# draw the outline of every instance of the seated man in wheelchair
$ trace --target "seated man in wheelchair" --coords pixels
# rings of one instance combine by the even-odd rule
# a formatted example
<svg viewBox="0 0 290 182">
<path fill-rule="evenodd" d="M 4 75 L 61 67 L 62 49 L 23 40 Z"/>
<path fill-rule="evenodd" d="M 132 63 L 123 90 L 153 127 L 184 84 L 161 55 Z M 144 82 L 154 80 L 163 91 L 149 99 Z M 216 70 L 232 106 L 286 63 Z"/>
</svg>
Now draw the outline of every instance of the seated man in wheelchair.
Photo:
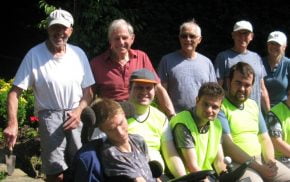
<svg viewBox="0 0 290 182">
<path fill-rule="evenodd" d="M 90 105 L 94 112 L 96 120 L 95 126 L 97 127 L 106 134 L 106 138 L 95 141 L 92 141 L 90 145 L 85 145 L 82 149 L 78 151 L 74 159 L 73 168 L 74 181 L 88 181 L 92 182 L 103 181 L 122 181 L 153 182 L 157 180 L 152 175 L 152 173 L 149 164 L 148 165 L 149 160 L 147 147 L 142 136 L 133 134 L 128 134 L 128 126 L 125 114 L 120 104 L 110 99 L 103 99 Z M 99 160 L 101 161 L 101 165 L 99 164 Z"/>
</svg>

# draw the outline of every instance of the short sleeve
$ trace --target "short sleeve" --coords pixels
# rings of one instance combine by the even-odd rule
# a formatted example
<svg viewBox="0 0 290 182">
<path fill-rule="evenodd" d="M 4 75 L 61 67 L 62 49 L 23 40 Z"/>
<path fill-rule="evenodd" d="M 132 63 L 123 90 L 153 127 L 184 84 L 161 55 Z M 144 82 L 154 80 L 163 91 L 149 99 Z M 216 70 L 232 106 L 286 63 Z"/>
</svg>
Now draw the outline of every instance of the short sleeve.
<svg viewBox="0 0 290 182">
<path fill-rule="evenodd" d="M 144 54 L 144 68 L 145 68 L 153 72 L 155 75 L 158 81 L 159 83 L 160 81 L 160 80 L 159 76 L 156 72 L 149 57 L 148 56 L 145 52 L 143 52 Z"/>
<path fill-rule="evenodd" d="M 82 88 L 85 88 L 94 84 L 95 82 L 94 78 L 89 62 L 87 57 L 83 51 L 81 49 L 81 53 L 83 53 L 82 56 L 83 54 L 82 58 L 84 69 L 84 78 L 82 82 Z"/>
<path fill-rule="evenodd" d="M 187 127 L 183 124 L 177 124 L 174 128 L 173 132 L 174 140 L 175 144 L 177 148 L 184 148 L 188 149 L 190 148 L 194 148 L 195 144 L 195 142 L 190 132 Z"/>
<path fill-rule="evenodd" d="M 22 89 L 27 90 L 28 88 L 29 87 L 33 85 L 34 79 L 32 69 L 32 63 L 31 65 L 32 59 L 32 54 L 31 49 L 25 56 L 20 65 L 18 69 L 14 79 L 14 83 L 13 84 Z"/>
<path fill-rule="evenodd" d="M 282 137 L 282 128 L 281 123 L 280 123 L 278 118 L 277 117 L 273 112 L 269 112 L 267 115 L 267 126 L 269 131 L 269 135 L 272 137 Z"/>
<path fill-rule="evenodd" d="M 166 141 L 173 140 L 173 138 L 172 133 L 170 128 L 168 119 L 166 117 L 163 127 L 163 129 L 161 138 L 161 142 Z"/>
<path fill-rule="evenodd" d="M 268 131 L 266 125 L 265 120 L 261 112 L 259 112 L 259 134 L 264 133 Z"/>
<path fill-rule="evenodd" d="M 219 80 L 223 80 L 225 76 L 225 60 L 223 55 L 222 52 L 218 54 L 214 62 L 215 71 L 217 79 Z"/>
<path fill-rule="evenodd" d="M 213 64 L 210 62 L 210 70 L 209 81 L 213 82 L 217 82 L 217 79 Z"/>
<path fill-rule="evenodd" d="M 161 80 L 161 82 L 168 82 L 168 76 L 167 69 L 166 58 L 164 57 L 163 56 L 158 66 L 158 74 Z"/>
<path fill-rule="evenodd" d="M 229 134 L 231 133 L 228 120 L 226 117 L 225 113 L 221 110 L 220 111 L 218 114 L 218 118 L 221 123 L 223 131 L 223 134 Z"/>
</svg>

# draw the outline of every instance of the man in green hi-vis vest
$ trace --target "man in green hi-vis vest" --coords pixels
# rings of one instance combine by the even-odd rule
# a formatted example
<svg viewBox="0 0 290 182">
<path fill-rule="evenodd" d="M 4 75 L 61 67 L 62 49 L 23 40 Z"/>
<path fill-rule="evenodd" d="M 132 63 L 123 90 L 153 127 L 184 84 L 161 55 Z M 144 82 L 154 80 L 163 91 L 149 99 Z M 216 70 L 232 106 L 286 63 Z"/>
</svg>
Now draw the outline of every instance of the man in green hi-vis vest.
<svg viewBox="0 0 290 182">
<path fill-rule="evenodd" d="M 196 106 L 190 110 L 183 111 L 179 113 L 170 120 L 170 125 L 173 131 L 173 134 L 176 146 L 179 152 L 183 159 L 188 172 L 195 172 L 203 170 L 213 170 L 212 164 L 214 166 L 215 170 L 219 173 L 226 170 L 226 166 L 223 161 L 224 157 L 221 143 L 222 131 L 222 127 L 220 122 L 216 119 L 217 115 L 220 110 L 221 104 L 224 97 L 224 92 L 222 87 L 218 83 L 214 82 L 208 82 L 203 84 L 199 90 L 196 100 Z"/>
<path fill-rule="evenodd" d="M 232 158 L 235 166 L 248 160 L 254 159 L 252 163 L 241 179 L 245 179 L 247 178 L 254 182 L 273 181 L 289 181 L 290 168 L 288 168 L 280 162 L 275 160 L 274 153 L 274 148 L 268 133 L 265 122 L 263 118 L 260 110 L 255 100 L 249 99 L 254 81 L 255 75 L 253 68 L 248 63 L 240 62 L 231 67 L 229 74 L 228 85 L 228 91 L 222 105 L 221 110 L 218 116 L 222 124 L 223 130 L 223 146 L 225 154 Z"/>
<path fill-rule="evenodd" d="M 289 168 L 290 168 L 290 86 L 288 86 L 287 93 L 287 100 L 281 102 L 274 106 L 268 114 L 267 117 L 267 124 L 269 132 L 269 134 L 272 140 L 275 150 L 275 158 L 280 161 L 284 164 Z"/>
<path fill-rule="evenodd" d="M 165 114 L 160 111 L 156 108 L 150 105 L 155 97 L 157 80 L 153 72 L 152 72 L 147 69 L 140 69 L 133 72 L 130 78 L 130 85 L 129 102 L 134 106 L 135 112 L 134 116 L 128 119 L 128 129 L 129 133 L 134 134 L 138 134 L 144 137 L 146 143 L 148 147 L 148 151 L 150 160 L 154 160 L 159 162 L 162 167 L 162 171 L 165 172 L 166 166 L 174 177 L 178 177 L 186 174 L 184 166 L 175 148 L 173 139 L 168 120 Z M 162 175 L 162 178 L 167 176 Z"/>
</svg>

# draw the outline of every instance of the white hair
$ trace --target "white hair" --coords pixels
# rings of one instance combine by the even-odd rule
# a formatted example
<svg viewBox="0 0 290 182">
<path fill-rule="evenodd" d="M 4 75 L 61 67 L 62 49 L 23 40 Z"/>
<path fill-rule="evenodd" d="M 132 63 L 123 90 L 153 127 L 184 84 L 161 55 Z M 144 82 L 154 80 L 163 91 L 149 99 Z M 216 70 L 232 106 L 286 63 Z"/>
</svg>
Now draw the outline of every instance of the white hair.
<svg viewBox="0 0 290 182">
<path fill-rule="evenodd" d="M 181 24 L 179 29 L 179 33 L 180 35 L 182 31 L 185 27 L 194 26 L 196 27 L 196 31 L 197 35 L 201 36 L 201 29 L 199 25 L 198 25 L 194 19 L 193 20 L 187 21 Z"/>
<path fill-rule="evenodd" d="M 127 27 L 129 34 L 132 35 L 134 34 L 134 30 L 131 24 L 125 20 L 123 19 L 117 19 L 113 21 L 112 21 L 110 25 L 109 24 L 108 33 L 108 39 L 110 40 L 113 30 L 114 31 L 119 28 L 123 27 Z"/>
</svg>

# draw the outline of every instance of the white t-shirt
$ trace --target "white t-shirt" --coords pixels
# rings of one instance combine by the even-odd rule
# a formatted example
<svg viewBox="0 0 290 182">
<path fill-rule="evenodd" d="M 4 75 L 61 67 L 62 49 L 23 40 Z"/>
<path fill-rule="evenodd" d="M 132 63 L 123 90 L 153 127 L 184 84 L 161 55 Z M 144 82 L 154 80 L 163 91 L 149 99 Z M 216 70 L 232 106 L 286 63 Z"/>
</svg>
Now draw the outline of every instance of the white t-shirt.
<svg viewBox="0 0 290 182">
<path fill-rule="evenodd" d="M 64 56 L 60 58 L 54 58 L 47 48 L 45 42 L 43 42 L 30 49 L 24 58 L 15 76 L 14 85 L 15 85 L 25 90 L 30 87 L 33 89 L 35 97 L 35 107 L 36 111 L 47 109 L 59 110 L 66 109 L 71 109 L 77 107 L 83 95 L 82 89 L 94 84 L 94 80 L 87 57 L 83 50 L 78 47 L 68 44 L 66 47 L 66 52 Z"/>
</svg>

